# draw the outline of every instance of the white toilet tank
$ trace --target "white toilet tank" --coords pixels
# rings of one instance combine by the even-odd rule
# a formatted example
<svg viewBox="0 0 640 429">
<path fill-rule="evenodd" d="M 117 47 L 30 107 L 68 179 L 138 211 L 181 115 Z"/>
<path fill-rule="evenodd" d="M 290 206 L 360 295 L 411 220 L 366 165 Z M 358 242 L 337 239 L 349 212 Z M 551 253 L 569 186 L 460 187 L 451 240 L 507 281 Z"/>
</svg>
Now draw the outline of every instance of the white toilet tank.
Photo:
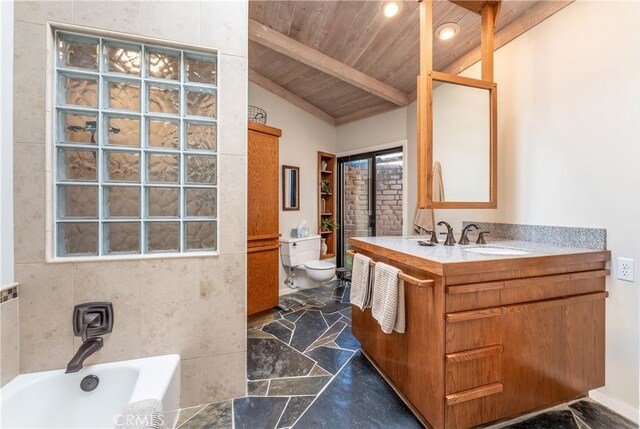
<svg viewBox="0 0 640 429">
<path fill-rule="evenodd" d="M 310 261 L 318 260 L 320 257 L 321 240 L 319 234 L 302 238 L 280 238 L 281 247 L 280 251 L 281 253 L 283 265 L 289 267 L 295 267 Z"/>
</svg>

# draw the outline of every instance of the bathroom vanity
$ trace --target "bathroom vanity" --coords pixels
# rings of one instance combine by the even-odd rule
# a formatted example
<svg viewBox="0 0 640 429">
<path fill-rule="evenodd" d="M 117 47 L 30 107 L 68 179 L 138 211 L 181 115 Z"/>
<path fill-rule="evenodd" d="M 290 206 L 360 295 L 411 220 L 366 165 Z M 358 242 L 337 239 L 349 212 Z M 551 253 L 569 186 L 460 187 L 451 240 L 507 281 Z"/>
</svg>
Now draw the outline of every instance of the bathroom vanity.
<svg viewBox="0 0 640 429">
<path fill-rule="evenodd" d="M 590 390 L 604 385 L 605 307 L 605 278 L 609 273 L 605 266 L 610 257 L 610 251 L 555 247 L 530 242 L 504 241 L 492 247 L 505 250 L 486 250 L 488 246 L 447 246 L 421 247 L 415 239 L 397 237 L 350 238 L 352 250 L 401 269 L 406 275 L 434 281 L 421 285 L 405 282 L 406 330 L 404 334 L 384 334 L 368 309 L 362 311 L 353 306 L 353 332 L 360 342 L 364 353 L 402 397 L 421 421 L 432 428 L 467 428 L 520 415 L 585 395 Z"/>
</svg>

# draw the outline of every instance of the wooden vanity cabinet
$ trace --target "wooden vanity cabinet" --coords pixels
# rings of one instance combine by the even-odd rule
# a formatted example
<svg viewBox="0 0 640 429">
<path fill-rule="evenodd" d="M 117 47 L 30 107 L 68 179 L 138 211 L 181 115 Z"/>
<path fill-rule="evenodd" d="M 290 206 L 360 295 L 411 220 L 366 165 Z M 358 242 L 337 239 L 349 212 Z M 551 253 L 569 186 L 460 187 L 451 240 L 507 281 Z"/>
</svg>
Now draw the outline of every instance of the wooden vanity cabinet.
<svg viewBox="0 0 640 429">
<path fill-rule="evenodd" d="M 363 351 L 388 381 L 392 384 L 422 422 L 434 428 L 468 428 L 514 417 L 585 395 L 590 390 L 604 385 L 605 287 L 607 252 L 560 256 L 541 261 L 540 266 L 521 267 L 514 258 L 512 270 L 503 260 L 492 268 L 491 261 L 481 264 L 469 263 L 470 276 L 464 273 L 464 264 L 432 266 L 407 259 L 406 255 L 395 255 L 391 252 L 374 252 L 360 248 L 352 241 L 354 249 L 379 261 L 393 264 L 414 277 L 435 279 L 434 287 L 420 288 L 405 283 L 407 327 L 405 334 L 383 334 L 367 308 L 365 312 L 353 307 L 353 333 L 361 342 Z"/>
</svg>

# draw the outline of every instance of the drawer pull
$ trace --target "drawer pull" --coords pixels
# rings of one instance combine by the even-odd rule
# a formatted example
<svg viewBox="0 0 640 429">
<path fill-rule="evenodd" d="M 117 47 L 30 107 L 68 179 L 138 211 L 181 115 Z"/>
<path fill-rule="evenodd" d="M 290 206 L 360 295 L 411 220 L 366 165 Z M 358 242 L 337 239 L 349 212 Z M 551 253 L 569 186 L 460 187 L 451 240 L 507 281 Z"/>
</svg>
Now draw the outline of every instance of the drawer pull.
<svg viewBox="0 0 640 429">
<path fill-rule="evenodd" d="M 478 283 L 462 285 L 448 286 L 447 289 L 447 294 L 453 295 L 469 293 L 481 292 L 495 290 L 499 290 L 504 289 L 504 282 L 490 282 L 488 283 Z"/>
<path fill-rule="evenodd" d="M 472 320 L 495 317 L 501 316 L 503 312 L 502 308 L 490 308 L 488 309 L 476 310 L 453 313 L 446 314 L 446 321 L 451 323 Z"/>
<path fill-rule="evenodd" d="M 459 404 L 465 402 L 499 393 L 503 391 L 503 383 L 494 383 L 491 384 L 463 391 L 447 395 L 446 396 L 446 402 L 448 406 Z"/>
<path fill-rule="evenodd" d="M 498 354 L 503 353 L 504 349 L 504 345 L 494 345 L 492 346 L 484 347 L 460 352 L 452 353 L 446 355 L 446 363 L 459 363 L 473 360 L 480 359 Z"/>
</svg>

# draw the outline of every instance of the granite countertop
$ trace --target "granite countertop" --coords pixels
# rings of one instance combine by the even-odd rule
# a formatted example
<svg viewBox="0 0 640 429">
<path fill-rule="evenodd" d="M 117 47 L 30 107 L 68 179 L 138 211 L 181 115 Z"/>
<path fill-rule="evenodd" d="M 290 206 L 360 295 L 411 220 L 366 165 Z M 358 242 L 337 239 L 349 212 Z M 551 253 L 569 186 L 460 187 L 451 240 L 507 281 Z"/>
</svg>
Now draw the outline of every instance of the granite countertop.
<svg viewBox="0 0 640 429">
<path fill-rule="evenodd" d="M 457 245 L 451 246 L 445 246 L 441 242 L 433 247 L 419 245 L 416 237 L 384 236 L 386 237 L 353 237 L 349 240 L 358 241 L 371 245 L 384 248 L 411 256 L 429 260 L 441 264 L 516 259 L 577 254 L 585 254 L 603 252 L 603 250 L 573 247 L 563 247 L 535 242 L 503 239 L 487 239 L 487 245 L 478 245 L 474 243 L 466 246 Z M 493 255 L 468 252 L 464 248 L 483 247 L 495 247 L 512 248 L 530 252 L 522 255 Z"/>
</svg>

